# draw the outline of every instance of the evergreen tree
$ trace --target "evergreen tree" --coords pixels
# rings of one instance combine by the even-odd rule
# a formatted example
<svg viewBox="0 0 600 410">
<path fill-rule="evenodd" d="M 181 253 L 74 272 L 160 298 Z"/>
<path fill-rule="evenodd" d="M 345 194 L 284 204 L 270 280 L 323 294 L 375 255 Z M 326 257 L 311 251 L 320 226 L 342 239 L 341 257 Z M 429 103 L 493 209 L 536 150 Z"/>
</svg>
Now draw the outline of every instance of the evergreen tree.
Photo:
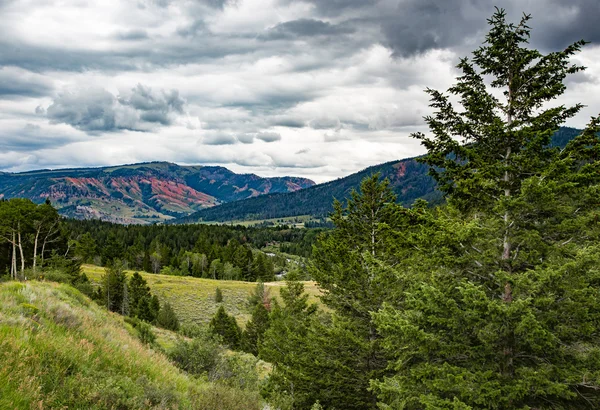
<svg viewBox="0 0 600 410">
<path fill-rule="evenodd" d="M 148 317 L 153 315 L 149 313 L 150 309 L 151 296 L 150 289 L 146 281 L 138 272 L 134 272 L 129 281 L 129 286 L 128 288 L 129 294 L 130 312 L 131 316 L 142 318 L 141 316 Z M 142 300 L 146 300 L 145 301 L 142 307 Z M 145 311 L 143 314 L 139 313 L 143 310 Z"/>
<path fill-rule="evenodd" d="M 246 327 L 242 335 L 242 349 L 247 352 L 252 354 L 258 357 L 258 348 L 263 338 L 263 336 L 269 326 L 269 313 L 263 304 L 257 304 L 253 309 L 251 318 L 246 325 Z"/>
<path fill-rule="evenodd" d="M 160 302 L 157 295 L 152 295 L 150 299 L 150 309 L 151 319 L 148 321 L 152 322 L 154 321 L 160 311 Z"/>
<path fill-rule="evenodd" d="M 220 303 L 223 302 L 223 294 L 220 288 L 218 286 L 215 291 L 215 301 L 216 303 Z"/>
<path fill-rule="evenodd" d="M 258 357 L 259 346 L 265 333 L 269 326 L 269 310 L 271 306 L 271 302 L 268 291 L 265 287 L 263 283 L 258 283 L 254 291 L 250 296 L 248 300 L 248 304 L 251 310 L 252 315 L 242 335 L 242 349 L 247 352 L 251 353 Z"/>
<path fill-rule="evenodd" d="M 322 300 L 333 312 L 332 321 L 326 326 L 316 325 L 314 335 L 327 335 L 322 337 L 316 336 L 312 344 L 317 348 L 310 353 L 321 358 L 313 363 L 320 366 L 312 369 L 310 363 L 304 365 L 304 372 L 314 374 L 318 381 L 314 377 L 306 378 L 313 384 L 318 383 L 321 396 L 314 396 L 324 405 L 359 409 L 376 407 L 376 397 L 370 390 L 370 380 L 382 377 L 387 369 L 387 358 L 381 344 L 381 339 L 371 318 L 371 313 L 380 309 L 384 301 L 390 298 L 400 285 L 398 276 L 387 265 L 403 263 L 402 245 L 409 235 L 413 221 L 419 219 L 419 209 L 407 210 L 395 203 L 396 197 L 390 189 L 388 180 L 380 181 L 377 174 L 363 180 L 360 192 L 353 192 L 345 208 L 339 201 L 334 203 L 334 212 L 331 217 L 336 227 L 332 232 L 320 238 L 315 246 L 311 274 L 324 292 Z M 331 363 L 329 368 L 322 367 L 325 362 Z"/>
<path fill-rule="evenodd" d="M 241 335 L 241 331 L 234 317 L 227 314 L 223 306 L 220 306 L 215 315 L 211 320 L 209 324 L 210 333 L 220 336 L 226 345 L 235 350 L 239 348 Z"/>
<path fill-rule="evenodd" d="M 108 310 L 120 313 L 123 309 L 124 293 L 126 278 L 123 265 L 121 261 L 114 259 L 116 260 L 111 261 L 105 269 L 105 273 L 102 279 L 102 295 L 104 303 Z"/>
<path fill-rule="evenodd" d="M 94 258 L 97 253 L 97 246 L 96 242 L 90 233 L 87 232 L 80 237 L 76 247 L 76 254 L 81 258 L 84 263 L 92 263 Z"/>
<path fill-rule="evenodd" d="M 562 152 L 549 146 L 550 136 L 564 120 L 576 114 L 582 105 L 551 107 L 545 104 L 565 92 L 564 78 L 583 69 L 568 62 L 584 43 L 580 41 L 562 51 L 545 55 L 526 47 L 529 31 L 527 14 L 518 25 L 506 23 L 504 10 L 498 10 L 489 21 L 491 28 L 484 45 L 474 53 L 472 61 L 463 58 L 458 67 L 464 72 L 450 92 L 458 96 L 463 110 L 456 110 L 444 94 L 429 89 L 436 114 L 426 119 L 435 137 L 418 136 L 430 152 L 425 161 L 435 167 L 431 170 L 448 196 L 450 207 L 437 215 L 437 234 L 426 232 L 419 238 L 421 246 L 416 249 L 422 270 L 409 276 L 401 265 L 397 275 L 404 278 L 406 291 L 374 316 L 379 332 L 385 336 L 384 345 L 391 356 L 394 375 L 372 383 L 379 394 L 381 408 L 419 409 L 423 408 L 484 409 L 528 408 L 547 409 L 597 408 L 600 404 L 600 337 L 597 332 L 600 325 L 600 287 L 597 210 L 600 197 L 598 119 L 594 119 L 582 136 L 576 138 Z M 490 87 L 503 89 L 505 102 L 488 90 L 487 77 L 492 77 Z"/>
<path fill-rule="evenodd" d="M 156 319 L 157 325 L 163 328 L 174 331 L 178 331 L 180 326 L 179 321 L 174 311 L 169 303 L 165 302 L 160 309 L 160 310 Z"/>
<path fill-rule="evenodd" d="M 281 289 L 280 294 L 283 303 L 274 300 L 269 317 L 269 326 L 259 344 L 259 356 L 264 360 L 273 364 L 274 368 L 265 387 L 265 392 L 267 396 L 284 393 L 292 397 L 295 408 L 308 408 L 318 398 L 321 392 L 314 380 L 329 376 L 329 373 L 317 375 L 319 368 L 314 363 L 320 359 L 313 356 L 312 348 L 316 345 L 311 344 L 310 331 L 314 317 L 317 311 L 316 305 L 308 305 L 308 296 L 304 291 L 304 285 L 300 282 L 288 281 L 285 287 Z"/>
</svg>

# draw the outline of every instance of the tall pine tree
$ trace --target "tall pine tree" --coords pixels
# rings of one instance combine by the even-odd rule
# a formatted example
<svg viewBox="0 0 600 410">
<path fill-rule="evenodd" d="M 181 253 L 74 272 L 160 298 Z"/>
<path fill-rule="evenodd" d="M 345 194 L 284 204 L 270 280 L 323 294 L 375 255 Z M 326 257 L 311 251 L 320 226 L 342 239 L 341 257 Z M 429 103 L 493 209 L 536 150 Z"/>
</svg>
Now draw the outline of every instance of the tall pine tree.
<svg viewBox="0 0 600 410">
<path fill-rule="evenodd" d="M 449 91 L 459 99 L 461 109 L 454 108 L 448 95 L 429 89 L 435 114 L 426 118 L 434 137 L 417 134 L 429 152 L 425 159 L 446 195 L 450 208 L 438 214 L 438 232 L 423 234 L 418 250 L 424 261 L 419 275 L 404 275 L 407 289 L 397 300 L 390 300 L 375 319 L 379 332 L 385 336 L 384 346 L 394 359 L 390 368 L 395 374 L 371 384 L 379 393 L 381 408 L 514 409 L 556 409 L 597 408 L 600 404 L 600 304 L 597 296 L 600 289 L 597 206 L 600 200 L 598 165 L 598 119 L 594 119 L 586 131 L 562 151 L 549 147 L 550 137 L 562 122 L 579 112 L 581 105 L 551 107 L 549 103 L 564 92 L 566 76 L 584 69 L 568 61 L 585 43 L 580 41 L 562 51 L 545 55 L 527 47 L 530 16 L 525 15 L 518 24 L 509 24 L 504 11 L 499 9 L 489 21 L 491 28 L 482 47 L 458 65 L 463 74 Z M 500 89 L 504 98 L 499 98 L 493 89 Z"/>
</svg>

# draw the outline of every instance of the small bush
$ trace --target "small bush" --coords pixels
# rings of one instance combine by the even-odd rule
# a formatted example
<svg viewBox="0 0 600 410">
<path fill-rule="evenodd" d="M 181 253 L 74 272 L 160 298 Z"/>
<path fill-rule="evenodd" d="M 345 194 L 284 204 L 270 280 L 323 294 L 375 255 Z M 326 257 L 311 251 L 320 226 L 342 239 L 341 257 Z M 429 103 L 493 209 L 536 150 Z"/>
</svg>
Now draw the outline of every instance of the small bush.
<svg viewBox="0 0 600 410">
<path fill-rule="evenodd" d="M 174 311 L 169 303 L 165 302 L 162 307 L 161 307 L 157 317 L 157 325 L 162 328 L 174 331 L 178 331 L 180 326 L 179 321 Z"/>
<path fill-rule="evenodd" d="M 137 328 L 138 334 L 138 338 L 144 343 L 150 345 L 155 343 L 156 339 L 156 335 L 153 333 L 152 328 L 150 325 L 144 322 L 140 321 L 138 326 Z"/>
<path fill-rule="evenodd" d="M 214 338 L 209 337 L 205 338 L 197 338 L 190 341 L 179 339 L 174 346 L 168 353 L 168 357 L 180 368 L 190 374 L 200 376 L 198 375 L 208 374 L 216 368 L 220 360 L 223 349 Z"/>
<path fill-rule="evenodd" d="M 220 303 L 223 302 L 223 294 L 220 288 L 218 286 L 215 291 L 215 301 L 216 303 Z"/>
<path fill-rule="evenodd" d="M 151 325 L 136 318 L 129 317 L 125 317 L 124 321 L 132 326 L 136 331 L 136 335 L 140 341 L 144 342 L 143 343 L 151 345 L 155 343 L 156 339 L 156 335 L 153 333 Z"/>
</svg>

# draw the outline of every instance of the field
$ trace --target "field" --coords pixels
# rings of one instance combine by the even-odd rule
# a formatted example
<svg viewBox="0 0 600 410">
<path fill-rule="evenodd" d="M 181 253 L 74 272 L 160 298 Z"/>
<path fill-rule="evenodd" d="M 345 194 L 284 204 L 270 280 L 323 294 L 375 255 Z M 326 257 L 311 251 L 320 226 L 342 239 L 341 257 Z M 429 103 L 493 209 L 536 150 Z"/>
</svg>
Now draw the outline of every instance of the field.
<svg viewBox="0 0 600 410">
<path fill-rule="evenodd" d="M 245 303 L 257 284 L 255 283 L 236 281 L 223 281 L 182 276 L 173 276 L 140 272 L 150 287 L 152 292 L 157 295 L 161 301 L 169 301 L 182 323 L 208 323 L 218 308 L 222 304 L 228 313 L 233 314 L 242 326 L 246 323 L 250 315 Z M 92 282 L 98 283 L 104 273 L 104 268 L 93 265 L 84 265 L 83 270 Z M 319 297 L 320 292 L 315 282 L 304 282 L 306 292 L 310 295 L 309 300 L 313 303 L 319 303 Z M 271 296 L 279 297 L 280 288 L 286 285 L 284 281 L 265 283 L 266 287 L 270 290 Z M 223 302 L 215 303 L 215 293 L 217 286 L 221 289 L 223 296 Z M 127 271 L 128 276 L 134 271 Z"/>
</svg>

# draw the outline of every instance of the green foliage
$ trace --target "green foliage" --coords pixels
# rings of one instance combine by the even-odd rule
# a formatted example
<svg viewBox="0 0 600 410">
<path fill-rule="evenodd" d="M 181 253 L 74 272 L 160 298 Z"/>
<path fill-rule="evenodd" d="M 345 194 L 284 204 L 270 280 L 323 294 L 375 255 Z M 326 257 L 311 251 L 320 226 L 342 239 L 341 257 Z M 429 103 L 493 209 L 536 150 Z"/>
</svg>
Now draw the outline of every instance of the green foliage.
<svg viewBox="0 0 600 410">
<path fill-rule="evenodd" d="M 134 272 L 134 273 L 129 280 L 127 288 L 128 294 L 129 314 L 140 319 L 150 323 L 155 321 L 160 310 L 160 304 L 157 305 L 146 281 L 138 272 Z"/>
<path fill-rule="evenodd" d="M 220 306 L 215 315 L 210 321 L 209 326 L 210 330 L 213 335 L 217 335 L 221 337 L 224 344 L 235 350 L 240 348 L 241 330 L 236 321 L 235 317 L 231 316 L 227 314 L 224 307 Z"/>
<path fill-rule="evenodd" d="M 288 264 L 286 258 L 278 258 L 276 267 L 274 262 L 276 258 L 271 258 L 257 250 L 267 246 L 284 249 L 288 253 L 298 256 L 309 256 L 318 230 L 291 229 L 286 227 L 269 229 L 209 225 L 179 226 L 168 225 L 158 226 L 125 226 L 90 220 L 86 221 L 66 220 L 67 232 L 74 242 L 77 256 L 82 261 L 106 264 L 114 258 L 126 261 L 128 268 L 177 276 L 192 276 L 221 280 L 272 281 L 276 270 L 286 269 Z"/>
<path fill-rule="evenodd" d="M 387 366 L 387 357 L 380 343 L 380 338 L 371 319 L 371 313 L 380 309 L 384 301 L 390 299 L 402 287 L 397 274 L 387 266 L 404 263 L 407 252 L 401 248 L 408 240 L 398 235 L 409 236 L 412 224 L 420 220 L 421 209 L 408 210 L 397 205 L 388 181 L 379 181 L 379 175 L 374 175 L 362 181 L 360 193 L 354 191 L 345 208 L 338 202 L 334 203 L 334 213 L 330 216 L 336 227 L 331 233 L 320 238 L 315 247 L 311 275 L 325 292 L 322 300 L 333 312 L 333 320 L 327 324 L 315 323 L 309 348 L 312 356 L 320 358 L 304 366 L 305 380 L 319 384 L 320 395 L 308 396 L 310 404 L 318 399 L 325 407 L 334 405 L 346 408 L 375 408 L 376 399 L 370 388 L 370 380 L 383 377 Z M 353 380 L 352 385 L 347 384 L 347 380 Z M 334 356 L 330 350 L 336 351 Z M 329 363 L 328 367 L 322 363 Z"/>
<path fill-rule="evenodd" d="M 66 257 L 69 249 L 60 216 L 48 201 L 38 205 L 27 199 L 14 198 L 9 200 L 0 200 L 0 272 L 9 272 L 12 279 L 25 280 L 25 269 L 30 268 L 34 278 L 39 274 L 39 267 L 53 251 Z"/>
<path fill-rule="evenodd" d="M 223 350 L 217 339 L 208 334 L 197 335 L 193 340 L 178 339 L 174 347 L 168 353 L 169 358 L 180 368 L 190 374 L 199 376 L 204 374 L 208 375 L 216 369 L 221 357 Z M 211 374 L 209 377 L 214 378 Z"/>
<path fill-rule="evenodd" d="M 121 320 L 95 305 L 71 286 L 30 281 L 25 284 L 6 283 L 0 285 L 0 352 L 0 408 L 13 409 L 50 408 L 97 409 L 159 409 L 170 408 L 195 409 L 194 401 L 203 399 L 197 382 L 192 382 L 175 368 L 165 357 L 143 346 L 125 329 Z"/>
<path fill-rule="evenodd" d="M 215 301 L 216 303 L 220 303 L 223 302 L 223 294 L 220 288 L 218 286 L 215 290 Z"/>
<path fill-rule="evenodd" d="M 241 390 L 221 384 L 214 384 L 203 390 L 201 395 L 195 403 L 195 409 L 200 410 L 230 410 L 234 409 L 245 410 L 259 410 L 263 409 L 259 395 L 254 392 Z"/>
<path fill-rule="evenodd" d="M 158 326 L 162 327 L 162 328 L 174 331 L 178 331 L 180 326 L 179 321 L 174 311 L 169 303 L 165 302 L 161 307 L 156 320 Z"/>
<path fill-rule="evenodd" d="M 599 195 L 599 120 L 594 118 L 586 130 L 560 151 L 550 146 L 550 137 L 561 123 L 578 112 L 582 105 L 550 107 L 546 103 L 565 92 L 564 77 L 584 69 L 568 62 L 584 43 L 580 41 L 560 52 L 543 55 L 524 46 L 529 37 L 528 15 L 517 25 L 506 23 L 504 10 L 498 10 L 489 21 L 491 28 L 484 46 L 475 51 L 472 61 L 464 58 L 459 65 L 463 74 L 449 92 L 459 97 L 463 110 L 455 110 L 447 96 L 429 89 L 436 114 L 426 119 L 435 137 L 429 138 L 419 135 L 429 152 L 426 159 L 444 191 L 448 194 L 450 208 L 431 214 L 434 229 L 423 229 L 418 237 L 410 266 L 398 266 L 396 274 L 404 279 L 404 291 L 373 316 L 379 333 L 384 336 L 384 348 L 391 357 L 390 375 L 372 383 L 384 408 L 419 409 L 423 408 L 552 409 L 597 408 L 600 404 L 600 338 L 596 331 L 600 324 L 598 249 L 599 227 L 596 218 Z M 506 100 L 501 102 L 488 87 L 501 89 Z M 453 139 L 454 135 L 464 138 L 462 144 Z"/>
<path fill-rule="evenodd" d="M 263 339 L 264 334 L 269 326 L 269 313 L 265 306 L 261 303 L 254 305 L 251 318 L 247 324 L 242 336 L 241 346 L 243 350 L 256 356 L 258 356 L 258 348 Z"/>
<path fill-rule="evenodd" d="M 102 284 L 101 293 L 102 301 L 108 310 L 115 312 L 122 313 L 126 307 L 124 301 L 125 290 L 127 286 L 126 276 L 124 271 L 124 267 L 121 261 L 115 259 L 109 264 L 105 270 L 105 273 L 102 279 Z"/>
<path fill-rule="evenodd" d="M 316 305 L 308 305 L 308 297 L 304 292 L 303 283 L 289 281 L 280 293 L 283 305 L 274 300 L 269 317 L 269 328 L 265 331 L 262 342 L 259 346 L 259 356 L 264 360 L 273 364 L 274 368 L 267 383 L 263 388 L 263 394 L 273 403 L 289 403 L 290 399 L 294 407 L 303 408 L 312 404 L 321 393 L 320 386 L 316 384 L 312 372 L 315 368 L 313 350 L 319 347 L 309 341 L 311 325 L 316 312 Z M 329 372 L 318 376 L 324 378 L 329 377 Z"/>
<path fill-rule="evenodd" d="M 152 330 L 152 326 L 149 324 L 137 318 L 125 317 L 125 321 L 133 326 L 136 331 L 136 335 L 141 342 L 148 345 L 153 345 L 156 341 L 156 336 Z"/>
</svg>

